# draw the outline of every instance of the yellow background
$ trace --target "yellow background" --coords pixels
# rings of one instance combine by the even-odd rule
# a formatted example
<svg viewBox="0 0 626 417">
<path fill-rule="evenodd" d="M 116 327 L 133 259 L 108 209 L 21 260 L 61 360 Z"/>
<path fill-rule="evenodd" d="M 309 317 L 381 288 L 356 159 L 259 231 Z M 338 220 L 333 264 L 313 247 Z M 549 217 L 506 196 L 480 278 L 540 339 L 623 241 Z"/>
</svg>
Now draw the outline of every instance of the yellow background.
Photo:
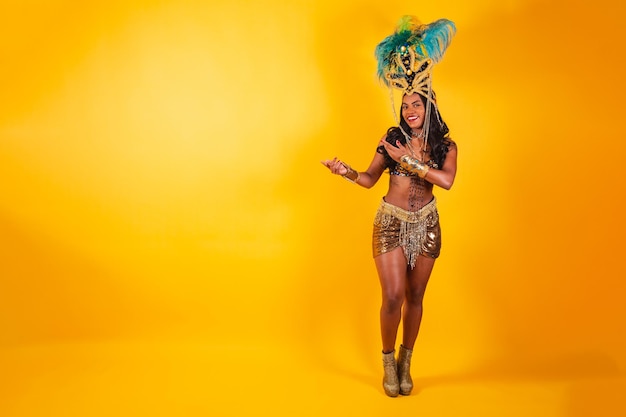
<svg viewBox="0 0 626 417">
<path fill-rule="evenodd" d="M 3 1 L 0 15 L 0 416 L 100 416 L 380 415 L 410 412 L 422 415 L 549 416 L 623 415 L 626 410 L 625 263 L 623 99 L 623 7 L 619 1 L 601 0 L 595 2 L 498 0 L 425 2 L 385 1 L 94 1 L 81 3 L 69 1 Z M 456 22 L 458 32 L 433 78 L 441 110 L 459 147 L 458 177 L 451 191 L 437 191 L 445 243 L 426 297 L 426 312 L 414 358 L 415 394 L 408 398 L 387 399 L 380 388 L 379 287 L 370 253 L 371 222 L 387 178 L 368 191 L 330 175 L 318 162 L 336 155 L 363 171 L 371 160 L 378 139 L 393 122 L 388 95 L 375 78 L 374 46 L 390 33 L 401 14 L 417 14 L 425 23 L 444 16 Z"/>
</svg>

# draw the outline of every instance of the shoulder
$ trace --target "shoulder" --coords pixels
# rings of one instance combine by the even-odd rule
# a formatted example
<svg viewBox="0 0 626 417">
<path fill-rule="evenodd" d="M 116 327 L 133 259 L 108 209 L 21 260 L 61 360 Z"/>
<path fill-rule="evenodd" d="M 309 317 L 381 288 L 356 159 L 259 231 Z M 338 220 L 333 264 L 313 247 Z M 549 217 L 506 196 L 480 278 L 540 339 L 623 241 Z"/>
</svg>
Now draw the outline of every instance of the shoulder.
<svg viewBox="0 0 626 417">
<path fill-rule="evenodd" d="M 448 149 L 448 151 L 455 150 L 457 149 L 457 146 L 456 142 L 451 139 L 447 137 L 445 138 L 444 139 L 444 144 Z"/>
</svg>

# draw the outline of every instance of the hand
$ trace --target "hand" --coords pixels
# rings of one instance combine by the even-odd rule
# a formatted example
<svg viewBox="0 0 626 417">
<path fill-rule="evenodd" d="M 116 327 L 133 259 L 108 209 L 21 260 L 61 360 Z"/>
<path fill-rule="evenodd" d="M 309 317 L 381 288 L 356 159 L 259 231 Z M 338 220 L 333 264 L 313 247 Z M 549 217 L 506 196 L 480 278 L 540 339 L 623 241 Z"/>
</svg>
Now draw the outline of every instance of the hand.
<svg viewBox="0 0 626 417">
<path fill-rule="evenodd" d="M 396 141 L 396 146 L 389 143 L 384 139 L 378 144 L 383 146 L 389 155 L 394 161 L 399 162 L 402 156 L 410 154 L 409 149 L 398 141 Z"/>
<path fill-rule="evenodd" d="M 328 168 L 329 168 L 332 173 L 338 175 L 345 175 L 348 171 L 348 170 L 344 164 L 339 160 L 336 157 L 331 160 L 327 160 L 321 161 L 322 164 Z"/>
</svg>

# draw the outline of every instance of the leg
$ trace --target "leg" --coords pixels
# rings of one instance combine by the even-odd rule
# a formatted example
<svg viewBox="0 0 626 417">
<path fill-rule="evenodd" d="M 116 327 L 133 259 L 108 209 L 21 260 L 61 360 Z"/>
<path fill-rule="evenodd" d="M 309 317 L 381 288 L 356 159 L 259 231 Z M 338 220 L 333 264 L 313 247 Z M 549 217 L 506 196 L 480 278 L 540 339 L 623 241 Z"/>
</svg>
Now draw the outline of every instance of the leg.
<svg viewBox="0 0 626 417">
<path fill-rule="evenodd" d="M 382 289 L 382 304 L 380 312 L 381 331 L 383 346 L 383 366 L 384 370 L 383 387 L 387 395 L 393 397 L 397 396 L 400 390 L 395 357 L 395 345 L 398 328 L 402 313 L 402 305 L 405 297 L 407 264 L 402 248 L 398 247 L 392 251 L 376 256 L 375 261 Z"/>
<path fill-rule="evenodd" d="M 397 369 L 399 380 L 399 393 L 403 395 L 409 395 L 413 387 L 413 382 L 410 373 L 410 365 L 414 344 L 418 334 L 423 310 L 422 305 L 425 289 L 436 259 L 422 255 L 418 256 L 415 268 L 408 273 L 408 284 L 406 288 L 406 299 L 403 311 L 403 342 L 401 346 L 398 358 Z"/>
<path fill-rule="evenodd" d="M 409 271 L 408 276 L 408 284 L 406 287 L 406 300 L 403 311 L 403 346 L 408 349 L 413 349 L 419 330 L 421 322 L 423 309 L 423 299 L 427 284 L 434 266 L 435 259 L 427 256 L 419 255 L 414 269 Z"/>
<path fill-rule="evenodd" d="M 380 311 L 380 320 L 383 351 L 388 353 L 394 351 L 398 327 L 402 316 L 402 306 L 404 299 L 406 290 L 407 268 L 407 262 L 401 247 L 398 247 L 393 250 L 375 257 L 375 262 L 378 273 L 382 291 L 382 303 Z"/>
</svg>

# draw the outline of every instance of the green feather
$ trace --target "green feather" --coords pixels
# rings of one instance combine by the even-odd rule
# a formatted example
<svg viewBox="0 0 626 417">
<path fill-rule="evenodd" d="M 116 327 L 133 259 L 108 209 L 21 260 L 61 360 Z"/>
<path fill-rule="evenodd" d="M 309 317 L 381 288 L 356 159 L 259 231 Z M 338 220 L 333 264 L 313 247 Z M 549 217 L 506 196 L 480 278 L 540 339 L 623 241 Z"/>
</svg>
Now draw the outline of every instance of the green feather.
<svg viewBox="0 0 626 417">
<path fill-rule="evenodd" d="M 431 58 L 434 64 L 440 61 L 456 30 L 454 23 L 446 19 L 440 19 L 428 25 L 422 25 L 415 16 L 403 16 L 399 21 L 394 33 L 386 38 L 376 46 L 375 55 L 377 62 L 377 75 L 384 83 L 388 85 L 385 74 L 390 73 L 395 77 L 404 77 L 404 70 L 397 65 L 396 56 L 402 46 L 409 47 L 414 47 L 417 54 L 420 58 Z"/>
</svg>

